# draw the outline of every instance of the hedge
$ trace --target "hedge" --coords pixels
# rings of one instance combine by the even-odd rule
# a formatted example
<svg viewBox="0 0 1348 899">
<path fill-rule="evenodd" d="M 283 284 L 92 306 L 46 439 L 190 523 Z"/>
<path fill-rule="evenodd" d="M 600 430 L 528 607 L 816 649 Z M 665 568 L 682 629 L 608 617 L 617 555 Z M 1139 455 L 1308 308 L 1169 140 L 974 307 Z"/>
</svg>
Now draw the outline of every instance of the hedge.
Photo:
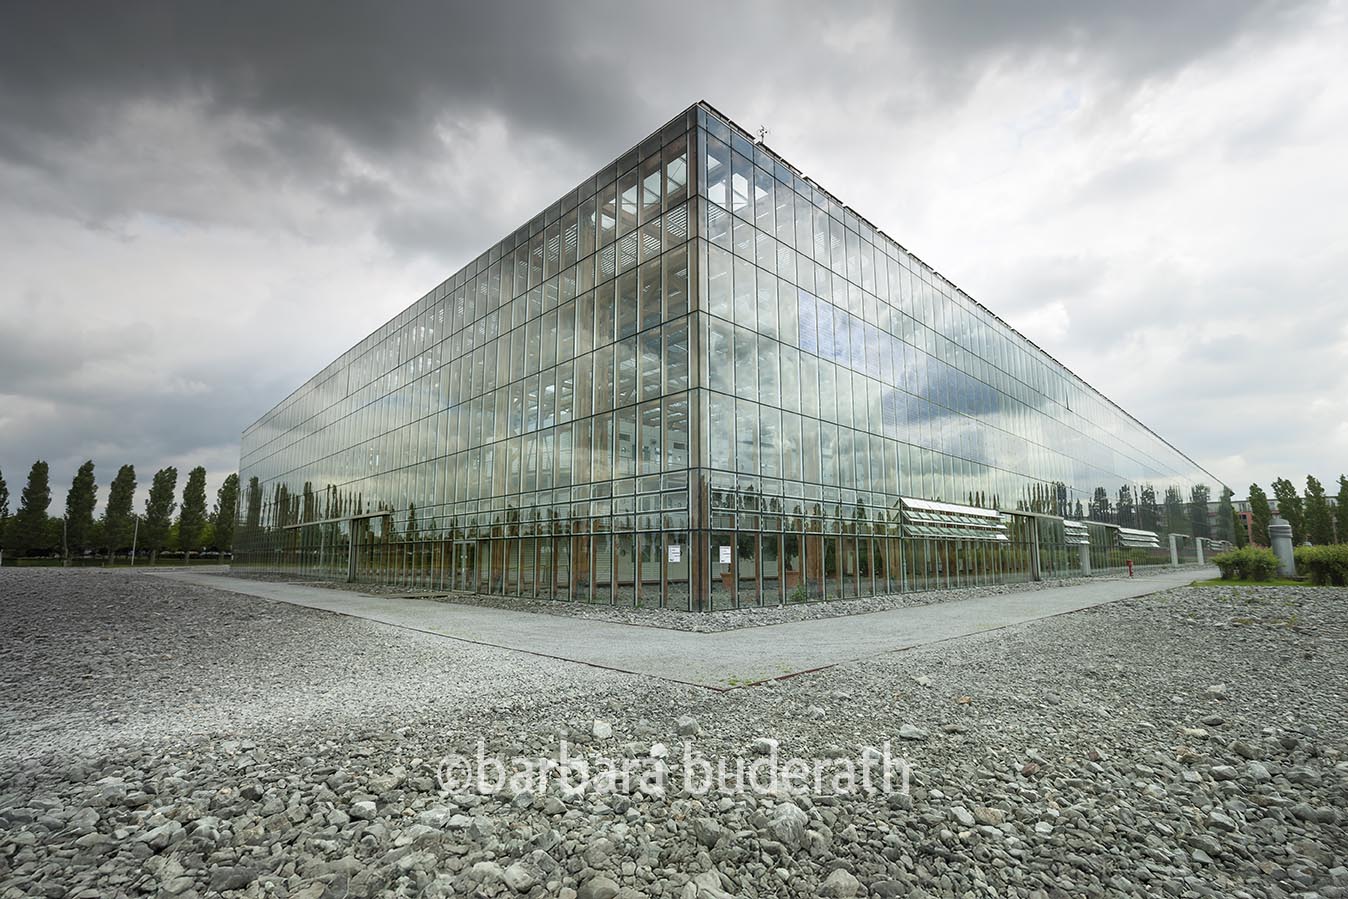
<svg viewBox="0 0 1348 899">
<path fill-rule="evenodd" d="M 1295 561 L 1298 572 L 1309 577 L 1312 583 L 1318 586 L 1348 586 L 1348 544 L 1336 544 L 1330 545 L 1297 547 L 1294 552 Z"/>
<path fill-rule="evenodd" d="M 1278 564 L 1276 556 L 1269 548 L 1248 546 L 1243 548 L 1222 553 L 1212 557 L 1210 561 L 1219 568 L 1223 579 L 1249 580 L 1268 580 L 1277 572 Z"/>
</svg>

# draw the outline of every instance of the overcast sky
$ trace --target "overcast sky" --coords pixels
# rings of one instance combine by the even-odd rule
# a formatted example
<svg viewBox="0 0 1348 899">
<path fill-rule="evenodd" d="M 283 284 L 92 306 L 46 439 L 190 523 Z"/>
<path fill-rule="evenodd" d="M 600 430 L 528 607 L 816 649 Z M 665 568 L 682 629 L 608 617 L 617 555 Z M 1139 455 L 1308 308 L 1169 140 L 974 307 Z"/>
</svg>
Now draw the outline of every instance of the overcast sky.
<svg viewBox="0 0 1348 899">
<path fill-rule="evenodd" d="M 77 464 L 96 460 L 101 502 L 117 465 L 135 463 L 143 491 L 156 467 L 206 465 L 212 490 L 237 464 L 240 431 L 332 358 L 691 102 L 703 98 L 749 129 L 768 127 L 767 144 L 1235 489 L 1312 472 L 1328 482 L 1348 468 L 1348 82 L 1348 11 L 1343 3 L 1162 2 L 613 4 L 490 3 L 459 13 L 449 3 L 129 3 L 8 5 L 0 38 L 0 467 L 16 500 L 33 458 L 51 462 L 56 515 Z"/>
</svg>

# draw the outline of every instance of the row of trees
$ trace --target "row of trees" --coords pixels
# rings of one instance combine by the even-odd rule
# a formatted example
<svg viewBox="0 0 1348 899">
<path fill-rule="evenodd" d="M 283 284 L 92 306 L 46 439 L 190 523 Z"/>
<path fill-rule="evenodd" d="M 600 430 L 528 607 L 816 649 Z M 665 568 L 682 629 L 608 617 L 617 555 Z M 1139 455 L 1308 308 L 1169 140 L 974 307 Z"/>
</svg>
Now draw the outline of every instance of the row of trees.
<svg viewBox="0 0 1348 899">
<path fill-rule="evenodd" d="M 1271 486 L 1278 513 L 1291 526 L 1294 544 L 1326 545 L 1335 543 L 1348 542 L 1348 476 L 1340 475 L 1335 503 L 1332 509 L 1323 483 L 1308 474 L 1304 493 L 1299 494 L 1294 484 L 1285 478 L 1275 479 Z M 1249 494 L 1249 500 L 1253 534 L 1255 542 L 1265 546 L 1270 545 L 1268 526 L 1273 514 L 1268 494 L 1257 484 L 1251 484 Z"/>
<path fill-rule="evenodd" d="M 1162 533 L 1180 533 L 1200 537 L 1231 540 L 1228 514 L 1228 528 L 1222 528 L 1220 516 L 1215 533 L 1208 513 L 1211 496 L 1210 487 L 1202 484 L 1191 487 L 1187 497 L 1178 486 L 1167 487 L 1159 496 L 1155 486 L 1147 484 L 1138 487 L 1136 494 L 1130 485 L 1122 485 L 1112 498 L 1105 486 L 1097 487 L 1088 506 L 1084 508 L 1078 501 L 1074 515 L 1070 511 L 1062 517 L 1072 517 Z M 1223 490 L 1223 501 L 1230 503 L 1230 490 Z"/>
<path fill-rule="evenodd" d="M 189 554 L 211 549 L 227 552 L 233 544 L 238 487 L 238 474 L 230 474 L 218 490 L 213 508 L 207 508 L 205 467 L 197 466 L 188 473 L 179 507 L 177 499 L 178 470 L 170 465 L 154 473 L 142 515 L 132 509 L 137 483 L 134 465 L 122 465 L 109 487 L 103 516 L 95 518 L 98 488 L 93 460 L 83 463 L 72 479 L 63 516 L 50 516 L 51 495 L 48 462 L 34 461 L 14 515 L 10 513 L 10 492 L 0 471 L 0 548 L 15 556 L 49 556 L 59 552 L 68 557 L 103 551 L 110 555 L 130 550 L 133 543 L 156 559 L 159 553 L 173 548 Z"/>
</svg>

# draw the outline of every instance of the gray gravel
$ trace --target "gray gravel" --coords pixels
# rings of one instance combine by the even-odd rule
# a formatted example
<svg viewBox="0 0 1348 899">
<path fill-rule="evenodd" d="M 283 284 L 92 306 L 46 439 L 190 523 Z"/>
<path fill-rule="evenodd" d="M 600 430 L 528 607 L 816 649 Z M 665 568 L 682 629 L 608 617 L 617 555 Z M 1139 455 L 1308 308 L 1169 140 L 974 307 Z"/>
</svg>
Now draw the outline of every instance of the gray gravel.
<svg viewBox="0 0 1348 899">
<path fill-rule="evenodd" d="M 452 603 L 702 633 L 711 633 L 799 621 L 841 617 L 980 597 L 1029 592 L 1102 581 L 1127 579 L 1127 575 L 1116 575 L 894 594 L 833 601 L 694 613 L 683 610 L 578 603 L 543 599 L 456 592 L 311 579 L 289 580 L 243 570 L 228 572 L 235 577 L 365 593 L 413 598 Z M 1169 566 L 1149 566 L 1136 569 L 1137 580 L 1178 570 Z M 1208 566 L 1187 565 L 1180 568 L 1193 570 L 1196 575 L 1213 570 Z"/>
<path fill-rule="evenodd" d="M 804 897 L 1348 896 L 1348 705 L 1341 676 L 1348 658 L 1348 589 L 1184 588 L 723 694 L 483 647 L 143 576 L 95 571 L 2 570 L 0 591 L 0 897 L 130 896 L 323 897 L 367 896 Z M 608 757 L 682 756 L 685 741 L 709 758 L 863 758 L 887 741 L 914 766 L 909 794 L 694 796 L 673 782 L 665 793 L 637 784 L 624 791 L 439 791 L 436 760 L 485 740 L 488 755 L 555 754 L 559 736 Z"/>
</svg>

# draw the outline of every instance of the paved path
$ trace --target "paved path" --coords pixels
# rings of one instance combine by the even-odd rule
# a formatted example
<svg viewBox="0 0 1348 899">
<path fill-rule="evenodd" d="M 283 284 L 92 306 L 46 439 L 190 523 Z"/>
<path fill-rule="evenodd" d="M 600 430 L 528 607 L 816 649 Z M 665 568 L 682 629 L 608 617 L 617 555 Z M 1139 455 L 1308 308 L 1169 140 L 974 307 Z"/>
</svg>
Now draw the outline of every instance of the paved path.
<svg viewBox="0 0 1348 899">
<path fill-rule="evenodd" d="M 426 600 L 369 595 L 345 590 L 243 579 L 192 571 L 146 569 L 147 573 L 223 590 L 348 615 L 461 640 L 718 689 L 814 670 L 883 653 L 1006 627 L 1163 590 L 1216 574 L 1192 569 L 1134 579 L 1109 579 L 1082 585 L 1036 590 L 847 616 L 787 623 L 707 634 Z"/>
</svg>

